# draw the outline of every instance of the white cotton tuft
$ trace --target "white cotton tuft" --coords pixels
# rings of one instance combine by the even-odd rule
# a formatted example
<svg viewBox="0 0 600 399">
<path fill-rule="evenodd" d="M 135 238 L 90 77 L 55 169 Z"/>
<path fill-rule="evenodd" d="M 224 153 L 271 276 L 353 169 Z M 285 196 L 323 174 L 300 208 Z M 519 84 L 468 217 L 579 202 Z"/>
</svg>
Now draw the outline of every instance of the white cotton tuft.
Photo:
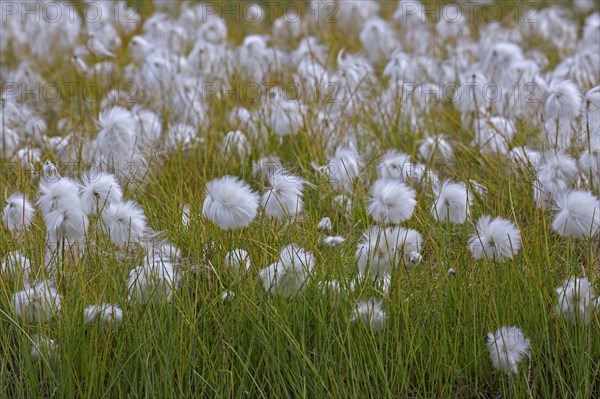
<svg viewBox="0 0 600 399">
<path fill-rule="evenodd" d="M 552 221 L 552 229 L 561 235 L 568 237 L 573 237 L 579 239 L 596 235 L 600 230 L 600 200 L 588 191 L 576 190 L 559 194 L 555 199 L 557 212 Z"/>
<path fill-rule="evenodd" d="M 432 216 L 439 221 L 448 221 L 454 224 L 463 224 L 470 213 L 470 207 L 472 203 L 472 199 L 464 183 L 457 183 L 448 181 L 444 181 L 438 186 L 434 187 L 434 202 L 431 208 Z"/>
<path fill-rule="evenodd" d="M 481 216 L 477 223 L 477 232 L 470 237 L 468 244 L 469 250 L 473 253 L 474 258 L 479 259 L 485 258 L 494 260 L 499 262 L 509 258 L 513 258 L 519 251 L 521 244 L 521 237 L 519 229 L 510 221 L 499 217 L 492 219 L 492 216 Z"/>
<path fill-rule="evenodd" d="M 311 275 L 315 262 L 314 256 L 308 251 L 293 244 L 285 247 L 280 251 L 279 260 L 268 267 L 259 271 L 259 275 L 266 291 L 273 295 L 278 295 L 284 297 L 290 297 L 295 295 L 302 291 Z"/>
<path fill-rule="evenodd" d="M 84 241 L 89 222 L 87 215 L 83 212 L 79 203 L 77 207 L 54 210 L 44 215 L 44 219 L 51 244 L 56 245 L 64 241 L 70 244 L 81 243 Z"/>
<path fill-rule="evenodd" d="M 251 265 L 249 254 L 243 249 L 235 249 L 228 252 L 224 258 L 224 262 L 225 266 L 232 270 L 237 271 L 245 271 L 249 269 Z"/>
<path fill-rule="evenodd" d="M 573 2 L 575 7 L 577 10 L 585 13 L 593 11 L 595 7 L 594 2 L 587 0 L 574 0 Z"/>
<path fill-rule="evenodd" d="M 394 227 L 389 230 L 388 236 L 387 234 L 388 243 L 394 245 L 403 262 L 408 265 L 416 265 L 420 263 L 422 259 L 422 257 L 420 253 L 422 248 L 422 237 L 420 233 L 413 229 L 408 229 L 401 227 Z"/>
<path fill-rule="evenodd" d="M 151 301 L 157 302 L 171 299 L 177 286 L 177 276 L 171 263 L 159 260 L 147 262 L 143 265 L 135 268 L 130 271 L 128 282 L 128 303 L 136 302 L 140 304 L 145 304 Z"/>
<path fill-rule="evenodd" d="M 15 150 L 19 145 L 20 141 L 20 137 L 18 133 L 13 129 L 8 127 L 4 127 L 3 132 L 3 140 L 0 140 L 0 156 L 5 157 L 3 158 L 8 158 L 12 155 Z M 4 123 L 1 124 L 4 125 Z"/>
<path fill-rule="evenodd" d="M 114 175 L 97 171 L 92 169 L 82 176 L 82 186 L 80 190 L 82 209 L 86 214 L 96 213 L 103 210 L 107 206 L 121 202 L 123 198 L 123 193 L 121 188 Z"/>
<path fill-rule="evenodd" d="M 377 172 L 378 178 L 383 179 L 406 180 L 410 170 L 413 168 L 413 164 L 411 163 L 409 155 L 395 150 L 389 150 L 383 157 L 377 168 Z"/>
<path fill-rule="evenodd" d="M 297 100 L 286 95 L 281 88 L 276 87 L 268 93 L 268 102 L 265 106 L 267 115 L 266 121 L 272 132 L 280 136 L 294 135 L 301 129 L 304 124 L 304 115 L 306 111 L 304 104 Z"/>
<path fill-rule="evenodd" d="M 514 147 L 509 153 L 509 159 L 517 166 L 522 169 L 524 169 L 532 166 L 535 167 L 541 162 L 541 154 L 538 152 L 530 149 L 526 147 Z"/>
<path fill-rule="evenodd" d="M 37 202 L 43 216 L 44 216 L 53 211 L 60 211 L 68 209 L 78 208 L 81 209 L 81 201 L 79 195 L 79 186 L 67 178 L 58 178 L 58 180 L 50 179 L 43 179 L 40 183 L 39 195 Z"/>
<path fill-rule="evenodd" d="M 403 227 L 383 228 L 374 225 L 364 233 L 362 238 L 357 245 L 357 249 L 355 255 L 358 263 L 359 271 L 361 277 L 369 277 L 374 280 L 390 275 L 398 266 L 402 262 L 408 265 L 414 265 L 419 264 L 422 258 L 420 254 L 422 246 L 422 237 L 416 230 L 401 228 Z"/>
<path fill-rule="evenodd" d="M 120 306 L 102 303 L 104 304 L 98 304 L 87 306 L 84 310 L 84 321 L 89 324 L 98 321 L 112 329 L 117 329 L 121 324 L 123 317 L 123 312 Z"/>
<path fill-rule="evenodd" d="M 56 353 L 57 349 L 57 345 L 55 341 L 46 336 L 39 334 L 35 334 L 31 336 L 32 344 L 30 348 L 30 352 L 33 359 L 37 360 L 41 358 L 52 358 Z"/>
<path fill-rule="evenodd" d="M 187 228 L 189 228 L 191 221 L 191 210 L 189 204 L 185 204 L 182 208 L 182 225 Z"/>
<path fill-rule="evenodd" d="M 248 226 L 253 221 L 257 214 L 258 204 L 259 199 L 257 194 L 253 191 L 247 183 L 232 176 L 225 176 L 221 178 L 213 180 L 207 183 L 206 188 L 206 197 L 203 206 L 203 215 L 212 221 L 224 230 L 235 229 Z"/>
<path fill-rule="evenodd" d="M 370 193 L 370 198 L 368 207 L 368 211 L 375 221 L 383 223 L 387 223 L 398 224 L 411 218 L 416 205 L 416 193 L 412 188 L 399 181 L 384 179 L 378 179 L 371 188 Z"/>
<path fill-rule="evenodd" d="M 283 166 L 282 165 L 280 159 L 276 156 L 268 156 L 260 158 L 260 159 L 252 163 L 252 173 L 254 177 L 262 177 L 267 184 L 272 175 L 281 170 Z"/>
<path fill-rule="evenodd" d="M 243 132 L 239 130 L 235 130 L 227 133 L 223 138 L 220 149 L 224 154 L 229 155 L 235 154 L 243 158 L 247 156 L 250 152 L 250 144 L 247 137 Z"/>
<path fill-rule="evenodd" d="M 127 201 L 110 204 L 102 213 L 102 218 L 108 231 L 109 236 L 112 242 L 118 246 L 124 248 L 131 244 L 137 243 L 141 241 L 147 229 L 147 223 L 144 211 L 138 204 L 132 201 Z"/>
<path fill-rule="evenodd" d="M 596 307 L 595 295 L 593 286 L 587 278 L 579 278 L 571 277 L 556 289 L 558 301 L 556 308 L 557 313 L 572 323 L 580 322 L 586 324 L 589 322 L 593 311 Z"/>
<path fill-rule="evenodd" d="M 386 315 L 382 308 L 382 301 L 373 299 L 370 300 L 359 302 L 354 310 L 354 314 L 351 320 L 353 322 L 362 321 L 374 332 L 381 330 L 384 326 Z"/>
<path fill-rule="evenodd" d="M 30 260 L 19 252 L 9 252 L 2 261 L 0 271 L 0 276 L 9 280 L 15 280 L 22 278 L 23 284 L 28 284 L 31 270 L 31 264 Z"/>
<path fill-rule="evenodd" d="M 138 130 L 138 123 L 132 112 L 122 107 L 117 106 L 101 111 L 98 123 L 100 129 L 97 136 L 93 142 L 93 147 L 97 157 L 97 161 L 119 170 L 125 171 L 130 167 L 132 162 L 137 162 L 140 158 L 136 145 L 136 133 Z"/>
<path fill-rule="evenodd" d="M 26 287 L 25 289 L 14 293 L 11 299 L 11 306 L 18 317 L 33 322 L 40 322 L 42 323 L 51 319 L 61 310 L 61 299 L 55 287 L 53 282 L 47 281 L 42 281 L 35 285 Z"/>
<path fill-rule="evenodd" d="M 360 41 L 371 62 L 377 62 L 381 60 L 386 60 L 394 50 L 399 46 L 394 29 L 391 26 L 388 22 L 378 17 L 372 17 L 365 21 L 364 25 L 359 35 Z"/>
<path fill-rule="evenodd" d="M 538 165 L 536 179 L 534 182 L 534 197 L 538 206 L 545 207 L 549 205 L 554 200 L 556 196 L 564 192 L 575 182 L 578 171 L 576 161 L 569 155 L 562 151 L 555 151 L 551 150 L 542 155 L 542 160 Z"/>
<path fill-rule="evenodd" d="M 494 367 L 500 370 L 506 374 L 517 374 L 519 364 L 525 356 L 529 356 L 531 347 L 530 340 L 526 338 L 523 332 L 519 328 L 504 326 L 499 329 L 494 333 L 487 333 L 487 346 L 490 358 Z"/>
<path fill-rule="evenodd" d="M 159 117 L 153 112 L 147 109 L 143 108 L 137 103 L 131 110 L 132 115 L 137 122 L 138 128 L 136 134 L 136 144 L 139 149 L 142 150 L 148 149 L 152 144 L 158 143 L 162 132 L 162 123 Z"/>
<path fill-rule="evenodd" d="M 3 221 L 7 228 L 13 233 L 22 230 L 26 230 L 31 226 L 35 211 L 33 206 L 27 197 L 21 194 L 12 194 L 7 200 L 8 203 L 4 209 L 3 214 Z"/>
<path fill-rule="evenodd" d="M 582 96 L 580 91 L 577 86 L 573 82 L 566 80 L 551 80 L 548 91 L 548 97 L 545 106 L 545 112 L 548 119 L 559 119 L 567 121 L 573 120 L 579 115 L 582 104 Z"/>
<path fill-rule="evenodd" d="M 599 125 L 598 130 L 599 135 L 590 138 L 590 142 L 589 147 L 582 152 L 578 160 L 578 165 L 582 174 L 585 178 L 585 180 L 592 184 L 595 187 L 600 187 L 600 127 Z"/>
<path fill-rule="evenodd" d="M 327 166 L 327 171 L 329 175 L 330 182 L 334 190 L 341 191 L 352 192 L 354 182 L 358 177 L 360 173 L 362 165 L 361 157 L 355 149 L 351 146 L 342 146 L 337 149 L 334 156 Z"/>
<path fill-rule="evenodd" d="M 323 217 L 319 222 L 317 228 L 322 231 L 326 232 L 331 230 L 332 226 L 332 223 L 330 218 L 328 217 Z"/>
<path fill-rule="evenodd" d="M 498 153 L 505 154 L 508 152 L 508 146 L 515 133 L 515 129 L 513 123 L 507 119 L 497 116 L 490 118 L 481 118 L 475 121 L 475 130 L 476 136 L 472 143 L 474 146 L 478 147 L 482 154 L 494 154 Z"/>
<path fill-rule="evenodd" d="M 145 261 L 148 265 L 154 262 L 167 262 L 176 263 L 180 258 L 180 249 L 167 241 L 164 241 L 160 239 L 160 234 L 150 230 L 144 234 L 147 237 L 153 234 L 159 235 L 159 237 L 155 238 L 151 238 L 146 241 L 140 242 L 145 251 Z"/>
<path fill-rule="evenodd" d="M 303 206 L 303 187 L 306 182 L 304 179 L 293 175 L 287 174 L 282 170 L 271 175 L 270 180 L 270 189 L 263 194 L 261 198 L 261 204 L 264 209 L 267 216 L 278 219 L 282 219 L 286 217 L 290 217 L 294 218 L 302 212 Z"/>
<path fill-rule="evenodd" d="M 345 238 L 342 236 L 326 236 L 321 239 L 322 244 L 330 246 L 335 247 L 345 242 Z"/>
<path fill-rule="evenodd" d="M 418 150 L 421 157 L 426 161 L 427 161 L 433 158 L 435 154 L 439 154 L 442 160 L 449 162 L 453 159 L 453 150 L 450 144 L 448 143 L 443 135 L 438 135 L 437 136 L 427 137 L 423 138 L 420 142 Z"/>
<path fill-rule="evenodd" d="M 198 129 L 194 127 L 184 123 L 177 123 L 170 126 L 166 136 L 166 144 L 167 148 L 171 149 L 175 149 L 179 147 L 183 148 L 192 145 L 197 139 Z"/>
</svg>

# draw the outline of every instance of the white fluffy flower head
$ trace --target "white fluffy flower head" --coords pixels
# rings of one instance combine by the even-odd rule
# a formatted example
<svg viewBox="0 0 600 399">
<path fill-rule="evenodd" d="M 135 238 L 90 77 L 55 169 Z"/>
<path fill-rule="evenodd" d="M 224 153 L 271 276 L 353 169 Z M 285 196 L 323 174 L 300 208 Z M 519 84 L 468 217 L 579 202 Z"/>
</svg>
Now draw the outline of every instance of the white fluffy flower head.
<svg viewBox="0 0 600 399">
<path fill-rule="evenodd" d="M 553 119 L 557 118 L 567 120 L 571 120 L 577 117 L 581 109 L 582 101 L 582 96 L 578 88 L 573 82 L 566 80 L 561 81 L 557 80 L 550 81 L 549 90 L 549 95 L 546 101 L 545 110 L 547 117 Z"/>
<path fill-rule="evenodd" d="M 127 245 L 139 242 L 142 238 L 144 233 L 147 229 L 146 217 L 142 208 L 136 203 L 132 201 L 127 201 L 110 204 L 102 213 L 102 217 L 107 229 L 112 242 L 121 247 L 126 247 Z"/>
<path fill-rule="evenodd" d="M 3 212 L 3 220 L 5 225 L 12 233 L 20 230 L 27 230 L 31 224 L 33 219 L 35 210 L 34 210 L 33 206 L 27 197 L 21 194 L 12 194 L 7 200 L 7 204 Z"/>
<path fill-rule="evenodd" d="M 420 253 L 422 246 L 422 237 L 418 231 L 411 229 L 407 229 L 402 227 L 384 228 L 377 226 L 373 226 L 363 234 L 363 237 L 357 245 L 357 249 L 355 254 L 358 264 L 360 276 L 364 278 L 368 276 L 373 279 L 384 278 L 392 273 L 395 268 L 403 261 L 406 265 L 417 265 L 422 259 Z"/>
<path fill-rule="evenodd" d="M 576 190 L 565 193 L 561 193 L 556 196 L 556 206 L 557 212 L 552 221 L 552 229 L 561 235 L 580 239 L 596 235 L 600 230 L 600 200 L 591 193 L 587 191 Z"/>
<path fill-rule="evenodd" d="M 223 230 L 235 229 L 248 226 L 253 221 L 256 216 L 258 207 L 258 195 L 250 188 L 248 184 L 232 176 L 226 176 L 209 182 L 206 186 L 206 197 L 203 206 L 203 215 L 215 223 Z"/>
<path fill-rule="evenodd" d="M 135 268 L 130 271 L 128 283 L 128 303 L 136 302 L 140 304 L 145 304 L 151 301 L 157 302 L 171 299 L 176 289 L 178 280 L 177 276 L 170 262 L 152 260 L 143 265 Z"/>
<path fill-rule="evenodd" d="M 556 290 L 558 301 L 556 308 L 557 313 L 572 323 L 580 322 L 585 324 L 589 322 L 596 305 L 594 289 L 588 278 L 576 278 L 572 277 L 564 282 Z"/>
<path fill-rule="evenodd" d="M 492 363 L 495 369 L 499 369 L 506 374 L 517 374 L 519 364 L 525 356 L 529 356 L 531 346 L 530 341 L 519 328 L 512 326 L 503 326 L 494 333 L 487 333 L 487 346 Z"/>
<path fill-rule="evenodd" d="M 82 209 L 86 214 L 95 213 L 102 210 L 109 205 L 122 201 L 123 197 L 123 192 L 114 175 L 97 171 L 92 169 L 82 176 L 82 186 L 80 190 L 80 194 L 82 203 Z"/>
<path fill-rule="evenodd" d="M 37 321 L 42 323 L 51 319 L 61 310 L 61 299 L 53 282 L 46 281 L 42 281 L 33 286 L 30 286 L 21 291 L 14 293 L 11 299 L 11 306 L 18 317 L 30 321 Z"/>
<path fill-rule="evenodd" d="M 374 332 L 381 330 L 384 326 L 386 315 L 382 308 L 382 301 L 373 299 L 370 300 L 359 302 L 354 310 L 354 314 L 351 320 L 353 322 L 362 321 Z"/>
<path fill-rule="evenodd" d="M 444 181 L 438 186 L 434 187 L 434 194 L 435 198 L 431 208 L 432 216 L 437 220 L 441 221 L 445 220 L 455 224 L 463 224 L 470 213 L 470 208 L 472 199 L 464 183 L 457 183 L 448 181 Z"/>
<path fill-rule="evenodd" d="M 284 297 L 291 297 L 302 291 L 311 275 L 315 260 L 311 252 L 292 244 L 285 247 L 280 251 L 279 260 L 259 272 L 259 276 L 263 283 L 265 290 L 274 295 L 278 295 Z"/>
<path fill-rule="evenodd" d="M 119 306 L 115 305 L 108 304 L 102 303 L 104 304 L 99 304 L 87 306 L 84 310 L 84 319 L 86 323 L 92 323 L 97 321 L 102 323 L 112 329 L 117 329 L 122 321 L 123 315 L 123 311 Z"/>
<path fill-rule="evenodd" d="M 415 208 L 416 204 L 416 194 L 414 190 L 405 184 L 399 181 L 384 179 L 378 179 L 371 188 L 370 193 L 370 198 L 368 207 L 368 211 L 375 221 L 385 223 L 399 224 L 403 221 L 410 219 Z"/>
<path fill-rule="evenodd" d="M 238 271 L 245 271 L 249 269 L 251 265 L 249 254 L 243 249 L 235 249 L 228 252 L 224 258 L 224 262 L 225 266 L 233 270 Z"/>
<path fill-rule="evenodd" d="M 301 213 L 303 206 L 303 187 L 306 182 L 300 177 L 288 174 L 281 170 L 270 176 L 270 189 L 263 194 L 261 198 L 261 203 L 265 211 L 266 215 L 279 219 L 287 217 L 294 217 Z"/>
<path fill-rule="evenodd" d="M 519 251 L 521 243 L 521 237 L 519 229 L 509 220 L 501 218 L 493 218 L 487 215 L 481 217 L 477 223 L 477 232 L 469 240 L 468 246 L 475 259 L 480 259 L 485 258 L 500 261 L 514 257 Z"/>
<path fill-rule="evenodd" d="M 25 256 L 18 252 L 9 252 L 2 261 L 0 271 L 0 276 L 8 278 L 9 280 L 13 280 L 21 277 L 24 283 L 29 283 L 29 275 L 31 271 L 31 263 L 29 259 Z"/>
</svg>

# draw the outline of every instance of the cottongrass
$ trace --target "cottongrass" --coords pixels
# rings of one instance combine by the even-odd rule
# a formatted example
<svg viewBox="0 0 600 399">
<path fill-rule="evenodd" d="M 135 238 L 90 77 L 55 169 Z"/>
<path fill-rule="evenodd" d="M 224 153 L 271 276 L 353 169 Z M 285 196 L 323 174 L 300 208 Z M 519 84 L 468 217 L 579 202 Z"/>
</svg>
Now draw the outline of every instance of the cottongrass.
<svg viewBox="0 0 600 399">
<path fill-rule="evenodd" d="M 474 258 L 479 259 L 485 258 L 500 262 L 507 259 L 512 259 L 518 253 L 521 246 L 521 237 L 519 229 L 509 220 L 502 218 L 493 218 L 487 215 L 481 217 L 478 221 L 476 227 L 478 231 L 469 238 L 468 246 Z"/>
<path fill-rule="evenodd" d="M 273 295 L 278 295 L 284 297 L 290 297 L 295 295 L 306 288 L 306 284 L 311 275 L 315 262 L 314 256 L 309 252 L 293 244 L 285 247 L 279 252 L 279 260 L 259 272 L 259 276 L 266 291 Z"/>
<path fill-rule="evenodd" d="M 0 397 L 62 397 L 193 396 L 302 397 L 599 397 L 598 388 L 597 236 L 599 98 L 598 15 L 578 1 L 571 8 L 541 3 L 535 13 L 540 23 L 430 20 L 425 3 L 405 0 L 392 5 L 374 1 L 315 1 L 305 10 L 269 22 L 265 4 L 246 4 L 246 17 L 262 22 L 232 24 L 202 4 L 157 1 L 139 2 L 137 11 L 121 0 L 112 8 L 125 18 L 111 18 L 111 4 L 101 2 L 102 19 L 84 21 L 77 8 L 69 21 L 30 23 L 6 8 L 0 36 L 1 80 L 19 84 L 4 86 L 0 103 L 0 179 L 6 198 L 0 230 L 2 269 L 0 284 Z M 24 89 L 66 80 L 103 86 L 97 102 L 75 90 L 70 101 L 39 99 Z M 483 338 L 481 325 L 496 325 L 503 320 L 518 321 L 519 327 L 503 327 Z M 268 86 L 253 102 L 237 90 Z M 294 99 L 287 82 L 303 90 Z M 449 4 L 439 10 L 447 16 L 456 9 Z M 110 87 L 112 81 L 133 86 Z"/>
<path fill-rule="evenodd" d="M 556 199 L 556 206 L 557 212 L 552 221 L 552 229 L 561 235 L 569 237 L 580 238 L 595 236 L 600 230 L 600 200 L 588 191 L 577 190 L 575 191 L 561 193 Z"/>
<path fill-rule="evenodd" d="M 20 230 L 27 230 L 31 225 L 35 211 L 32 204 L 27 197 L 21 194 L 14 194 L 6 199 L 7 204 L 3 211 L 3 220 L 6 227 L 13 233 Z"/>
<path fill-rule="evenodd" d="M 211 181 L 206 186 L 206 196 L 202 210 L 202 214 L 215 223 L 224 230 L 244 227 L 250 224 L 256 217 L 259 199 L 257 194 L 253 192 L 247 184 L 232 176 L 227 176 Z"/>
<path fill-rule="evenodd" d="M 50 281 L 41 281 L 32 286 L 28 286 L 24 289 L 13 294 L 11 301 L 11 306 L 17 317 L 32 322 L 38 322 L 43 323 L 52 319 L 61 311 L 61 297 L 56 288 L 54 282 Z"/>
<path fill-rule="evenodd" d="M 362 321 L 370 329 L 374 332 L 379 331 L 384 328 L 386 318 L 386 314 L 382 309 L 382 302 L 374 299 L 360 302 L 357 304 L 351 321 L 354 322 Z"/>
<path fill-rule="evenodd" d="M 593 286 L 587 278 L 578 278 L 572 277 L 564 281 L 562 285 L 556 288 L 556 292 L 558 301 L 556 308 L 557 313 L 573 324 L 579 322 L 585 324 L 589 323 L 596 305 L 595 295 Z"/>
<path fill-rule="evenodd" d="M 512 373 L 518 375 L 518 367 L 522 360 L 530 355 L 531 347 L 530 339 L 526 338 L 522 330 L 513 326 L 505 326 L 500 328 L 493 333 L 488 333 L 487 338 L 487 346 L 490 358 L 494 367 L 506 374 Z"/>
</svg>

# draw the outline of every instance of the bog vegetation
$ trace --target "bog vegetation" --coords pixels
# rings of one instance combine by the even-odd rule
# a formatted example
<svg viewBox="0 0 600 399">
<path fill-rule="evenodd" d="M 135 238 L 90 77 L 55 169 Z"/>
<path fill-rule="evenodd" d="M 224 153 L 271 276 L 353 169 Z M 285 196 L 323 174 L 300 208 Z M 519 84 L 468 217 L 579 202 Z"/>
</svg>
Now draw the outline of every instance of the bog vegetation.
<svg viewBox="0 0 600 399">
<path fill-rule="evenodd" d="M 0 188 L 5 194 L 0 232 L 0 398 L 132 397 L 353 398 L 600 398 L 600 15 L 597 2 L 589 0 L 529 4 L 485 1 L 475 3 L 351 0 L 277 2 L 97 1 L 59 2 L 43 1 L 1 2 L 0 49 Z"/>
</svg>

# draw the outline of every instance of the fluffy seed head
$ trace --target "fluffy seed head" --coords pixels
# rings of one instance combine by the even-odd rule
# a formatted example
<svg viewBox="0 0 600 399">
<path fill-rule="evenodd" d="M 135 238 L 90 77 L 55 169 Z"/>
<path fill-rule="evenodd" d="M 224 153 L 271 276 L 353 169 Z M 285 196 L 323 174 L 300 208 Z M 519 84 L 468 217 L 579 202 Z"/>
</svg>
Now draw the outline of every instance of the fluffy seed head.
<svg viewBox="0 0 600 399">
<path fill-rule="evenodd" d="M 206 184 L 206 197 L 203 206 L 203 215 L 215 223 L 223 230 L 235 229 L 248 226 L 253 221 L 256 216 L 258 207 L 258 195 L 252 191 L 248 184 L 232 176 L 226 176 L 214 180 Z"/>
<path fill-rule="evenodd" d="M 33 286 L 27 286 L 24 290 L 14 293 L 11 299 L 11 306 L 18 317 L 33 322 L 40 322 L 42 323 L 51 319 L 61 310 L 61 299 L 55 287 L 53 282 L 46 281 L 42 281 Z"/>
<path fill-rule="evenodd" d="M 428 136 L 421 140 L 418 151 L 421 157 L 426 161 L 431 159 L 435 154 L 439 154 L 439 155 L 444 161 L 449 162 L 453 159 L 453 150 L 449 143 L 446 140 L 443 135 L 438 135 L 430 137 Z"/>
<path fill-rule="evenodd" d="M 111 241 L 122 248 L 134 243 L 140 242 L 147 227 L 146 217 L 142 208 L 136 203 L 132 201 L 127 201 L 110 204 L 102 213 L 102 217 L 108 231 Z"/>
<path fill-rule="evenodd" d="M 493 218 L 487 215 L 481 217 L 477 223 L 477 232 L 469 240 L 468 246 L 475 259 L 480 259 L 485 258 L 497 261 L 501 261 L 508 258 L 512 258 L 518 253 L 521 243 L 521 238 L 519 229 L 509 220 L 501 218 Z"/>
<path fill-rule="evenodd" d="M 561 81 L 557 80 L 550 81 L 549 91 L 549 95 L 546 101 L 545 110 L 547 117 L 551 119 L 561 118 L 568 121 L 577 117 L 581 109 L 582 101 L 582 96 L 578 88 L 573 82 L 566 80 Z"/>
<path fill-rule="evenodd" d="M 27 230 L 31 224 L 34 216 L 35 211 L 32 204 L 26 196 L 21 194 L 12 194 L 7 200 L 7 204 L 3 212 L 3 219 L 4 223 L 9 230 L 14 233 L 14 232 L 22 230 Z"/>
<path fill-rule="evenodd" d="M 81 201 L 79 197 L 79 187 L 73 182 L 66 178 L 60 178 L 55 181 L 50 181 L 42 180 L 40 183 L 39 196 L 36 204 L 40 207 L 43 216 L 53 211 L 60 210 L 66 210 L 76 208 L 81 209 Z"/>
<path fill-rule="evenodd" d="M 80 194 L 82 203 L 82 210 L 87 214 L 95 213 L 102 210 L 108 206 L 122 201 L 123 197 L 123 193 L 121 188 L 114 175 L 97 171 L 93 169 L 85 173 L 82 177 L 82 186 L 80 190 Z"/>
<path fill-rule="evenodd" d="M 529 339 L 525 338 L 524 334 L 519 328 L 504 326 L 499 329 L 494 333 L 489 332 L 487 335 L 487 346 L 490 358 L 494 367 L 500 370 L 506 374 L 517 374 L 519 364 L 525 356 L 529 356 L 531 347 Z"/>
<path fill-rule="evenodd" d="M 145 304 L 152 300 L 157 302 L 164 300 L 170 300 L 174 293 L 178 282 L 173 266 L 170 262 L 160 261 L 155 261 L 151 262 L 147 262 L 143 265 L 135 268 L 130 271 L 128 283 L 128 303 L 136 302 L 140 304 Z"/>
<path fill-rule="evenodd" d="M 572 323 L 580 322 L 585 324 L 588 323 L 596 306 L 595 295 L 593 287 L 587 278 L 579 278 L 571 277 L 556 289 L 558 301 L 556 308 L 557 313 Z"/>
<path fill-rule="evenodd" d="M 295 295 L 304 289 L 307 281 L 310 277 L 315 261 L 314 256 L 309 252 L 293 244 L 285 247 L 280 251 L 279 260 L 259 272 L 259 276 L 263 283 L 264 287 L 270 294 L 285 297 L 290 297 Z"/>
<path fill-rule="evenodd" d="M 2 261 L 0 271 L 0 276 L 1 276 L 10 280 L 14 280 L 21 277 L 23 281 L 26 285 L 29 281 L 29 276 L 31 269 L 31 263 L 29 259 L 25 256 L 18 252 L 9 252 Z"/>
<path fill-rule="evenodd" d="M 409 219 L 411 217 L 416 205 L 416 194 L 414 190 L 405 184 L 399 181 L 384 179 L 378 179 L 371 188 L 370 193 L 370 198 L 368 207 L 368 211 L 375 221 L 383 223 L 388 223 L 397 224 Z"/>
<path fill-rule="evenodd" d="M 456 183 L 448 181 L 444 181 L 438 186 L 434 188 L 434 194 L 435 198 L 431 208 L 432 215 L 435 219 L 440 221 L 445 220 L 455 224 L 462 224 L 470 214 L 470 208 L 472 200 L 464 183 Z"/>
<path fill-rule="evenodd" d="M 251 265 L 249 254 L 245 250 L 241 249 L 235 249 L 228 252 L 225 257 L 224 262 L 225 266 L 233 270 L 238 271 L 245 271 L 249 269 Z"/>
<path fill-rule="evenodd" d="M 380 300 L 370 299 L 370 300 L 359 302 L 354 310 L 354 314 L 351 320 L 353 322 L 362 321 L 374 332 L 381 330 L 384 326 L 386 315 L 382 308 L 382 303 Z"/>
<path fill-rule="evenodd" d="M 282 219 L 286 217 L 294 217 L 301 213 L 303 206 L 303 187 L 305 183 L 304 179 L 279 171 L 270 176 L 270 189 L 263 194 L 261 198 L 261 203 L 267 216 L 273 217 L 278 219 Z"/>
<path fill-rule="evenodd" d="M 580 238 L 595 236 L 600 230 L 600 201 L 592 193 L 587 191 L 577 190 L 559 194 L 556 198 L 556 208 L 557 212 L 552 221 L 552 229 L 561 235 L 568 237 Z"/>
<path fill-rule="evenodd" d="M 98 321 L 106 325 L 112 329 L 116 329 L 121 324 L 123 316 L 123 311 L 119 306 L 115 305 L 107 304 L 103 303 L 98 305 L 98 304 L 87 306 L 84 310 L 84 319 L 87 324 L 92 323 Z"/>
</svg>

